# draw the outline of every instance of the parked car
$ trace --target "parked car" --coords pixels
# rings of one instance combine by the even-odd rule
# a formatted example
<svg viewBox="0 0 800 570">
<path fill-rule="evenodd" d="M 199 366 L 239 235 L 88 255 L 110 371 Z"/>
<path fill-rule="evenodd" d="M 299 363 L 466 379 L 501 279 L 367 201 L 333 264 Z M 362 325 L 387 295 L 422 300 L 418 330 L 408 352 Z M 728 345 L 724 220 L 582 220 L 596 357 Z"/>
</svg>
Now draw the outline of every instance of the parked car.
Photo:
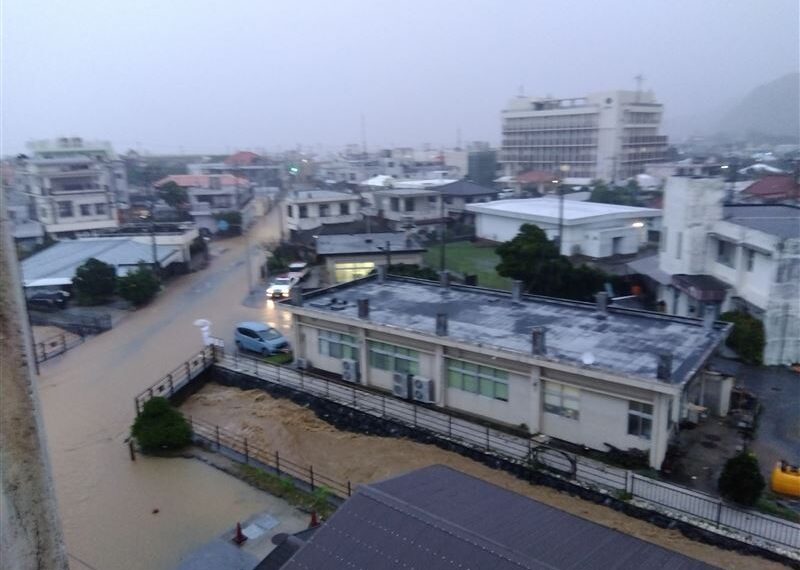
<svg viewBox="0 0 800 570">
<path fill-rule="evenodd" d="M 289 271 L 288 276 L 295 278 L 298 282 L 304 279 L 309 275 L 310 269 L 307 262 L 298 261 L 288 264 Z"/>
<path fill-rule="evenodd" d="M 34 294 L 26 300 L 29 308 L 38 310 L 53 311 L 62 309 L 66 307 L 69 296 L 65 291 L 43 291 Z"/>
<path fill-rule="evenodd" d="M 274 298 L 284 298 L 289 297 L 292 288 L 297 284 L 298 280 L 294 277 L 288 275 L 275 278 L 266 290 L 267 297 Z"/>
<path fill-rule="evenodd" d="M 246 350 L 259 353 L 263 355 L 268 355 L 283 352 L 287 352 L 290 348 L 288 341 L 279 331 L 263 323 L 257 322 L 241 322 L 236 325 L 235 334 L 235 345 L 240 350 Z"/>
</svg>

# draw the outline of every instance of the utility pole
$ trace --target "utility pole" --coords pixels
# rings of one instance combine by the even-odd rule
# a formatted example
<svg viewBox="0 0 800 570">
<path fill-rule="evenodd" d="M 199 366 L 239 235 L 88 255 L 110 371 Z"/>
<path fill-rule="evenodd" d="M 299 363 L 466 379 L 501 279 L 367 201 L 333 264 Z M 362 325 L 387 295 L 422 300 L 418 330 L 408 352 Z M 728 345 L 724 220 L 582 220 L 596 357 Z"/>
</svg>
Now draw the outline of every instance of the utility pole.
<svg viewBox="0 0 800 570">
<path fill-rule="evenodd" d="M 444 206 L 444 195 L 440 193 L 439 199 L 440 201 L 440 216 L 441 220 L 440 229 L 440 271 L 445 271 L 446 257 L 445 248 L 446 240 L 445 236 L 446 230 L 446 224 Z"/>
<path fill-rule="evenodd" d="M 387 270 L 388 272 L 388 269 L 391 265 L 391 243 L 388 239 L 386 242 L 386 252 Z"/>
</svg>

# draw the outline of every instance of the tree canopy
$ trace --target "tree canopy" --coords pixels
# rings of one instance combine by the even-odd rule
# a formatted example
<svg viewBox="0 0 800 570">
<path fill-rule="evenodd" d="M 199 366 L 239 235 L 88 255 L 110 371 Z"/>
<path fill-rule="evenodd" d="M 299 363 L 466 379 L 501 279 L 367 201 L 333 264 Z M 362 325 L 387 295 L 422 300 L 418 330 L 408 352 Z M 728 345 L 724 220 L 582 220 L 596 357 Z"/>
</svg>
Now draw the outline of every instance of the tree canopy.
<svg viewBox="0 0 800 570">
<path fill-rule="evenodd" d="M 142 306 L 150 302 L 160 289 L 160 282 L 154 272 L 144 263 L 140 263 L 139 267 L 134 271 L 130 272 L 126 275 L 119 278 L 117 287 L 119 295 L 132 303 L 136 306 Z"/>
<path fill-rule="evenodd" d="M 155 453 L 183 448 L 191 443 L 191 427 L 180 411 L 171 406 L 168 400 L 162 397 L 153 397 L 145 403 L 141 412 L 137 417 L 132 427 L 132 434 L 144 453 Z"/>
<path fill-rule="evenodd" d="M 499 275 L 522 281 L 527 291 L 534 294 L 579 300 L 592 300 L 595 293 L 603 290 L 605 282 L 609 280 L 609 275 L 585 265 L 575 267 L 566 256 L 560 255 L 557 245 L 548 239 L 546 233 L 536 225 L 524 224 L 515 238 L 498 246 L 496 250 L 502 261 L 495 267 Z"/>
<path fill-rule="evenodd" d="M 169 181 L 158 187 L 158 196 L 166 202 L 171 208 L 180 209 L 187 205 L 189 202 L 188 194 L 185 188 L 179 186 L 175 181 Z"/>
<path fill-rule="evenodd" d="M 591 195 L 589 199 L 590 202 L 633 206 L 637 205 L 637 196 L 639 189 L 639 185 L 632 180 L 623 186 L 608 185 L 601 181 L 594 181 L 591 188 Z"/>
<path fill-rule="evenodd" d="M 756 456 L 746 451 L 743 451 L 727 461 L 718 481 L 718 489 L 723 497 L 749 507 L 757 502 L 765 486 L 765 481 L 760 471 L 758 460 Z"/>
<path fill-rule="evenodd" d="M 78 267 L 72 281 L 73 285 L 73 290 L 79 303 L 91 305 L 104 303 L 114 294 L 116 286 L 116 270 L 114 266 L 103 262 L 95 258 L 90 258 L 85 263 Z"/>
</svg>

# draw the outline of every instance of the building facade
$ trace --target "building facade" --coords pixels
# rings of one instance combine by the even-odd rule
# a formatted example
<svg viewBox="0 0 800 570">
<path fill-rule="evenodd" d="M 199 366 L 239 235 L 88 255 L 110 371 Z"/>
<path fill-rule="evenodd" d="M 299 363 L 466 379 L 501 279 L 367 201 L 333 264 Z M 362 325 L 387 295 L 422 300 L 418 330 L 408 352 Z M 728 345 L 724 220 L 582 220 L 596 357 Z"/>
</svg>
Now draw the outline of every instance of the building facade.
<svg viewBox="0 0 800 570">
<path fill-rule="evenodd" d="M 127 184 L 124 164 L 114 152 L 109 143 L 98 141 L 85 141 L 80 138 L 60 138 L 55 140 L 34 141 L 27 145 L 31 156 L 19 159 L 16 165 L 17 175 L 16 193 L 29 201 L 32 217 L 40 222 L 47 233 L 54 236 L 71 237 L 85 232 L 118 227 L 117 208 L 127 202 Z"/>
<path fill-rule="evenodd" d="M 727 193 L 726 183 L 719 177 L 675 176 L 669 178 L 665 189 L 664 214 L 659 256 L 659 269 L 672 277 L 670 283 L 660 286 L 659 297 L 670 314 L 700 316 L 709 311 L 715 314 L 731 310 L 744 310 L 764 321 L 766 336 L 764 359 L 765 364 L 790 364 L 800 361 L 800 234 L 800 208 L 789 205 L 767 204 L 724 204 Z"/>
<path fill-rule="evenodd" d="M 468 204 L 466 210 L 475 214 L 476 236 L 481 239 L 498 242 L 509 241 L 515 237 L 524 223 L 534 224 L 542 229 L 550 239 L 557 240 L 562 230 L 561 255 L 583 255 L 593 258 L 602 258 L 618 255 L 636 254 L 648 242 L 648 232 L 660 230 L 661 211 L 654 209 L 586 202 L 577 200 L 563 199 L 563 205 L 558 198 L 546 197 L 526 199 L 508 199 L 482 204 Z"/>
<path fill-rule="evenodd" d="M 444 206 L 443 195 L 435 188 L 453 180 L 423 180 L 400 182 L 390 189 L 376 191 L 367 196 L 378 216 L 391 222 L 395 230 L 408 229 L 421 225 L 440 223 L 444 214 Z"/>
<path fill-rule="evenodd" d="M 622 180 L 643 172 L 647 163 L 665 160 L 667 148 L 667 138 L 659 133 L 664 106 L 657 102 L 652 92 L 628 91 L 611 91 L 591 94 L 582 98 L 563 99 L 520 97 L 514 98 L 502 112 L 502 146 L 500 161 L 506 175 L 514 175 L 529 170 L 558 172 L 561 165 L 569 167 L 568 176 L 585 179 Z"/>
<path fill-rule="evenodd" d="M 172 182 L 185 189 L 189 198 L 188 212 L 192 219 L 202 230 L 212 233 L 216 233 L 225 227 L 226 222 L 220 226 L 220 217 L 230 213 L 237 213 L 241 215 L 242 231 L 251 225 L 255 216 L 254 191 L 250 182 L 246 179 L 237 177 L 230 174 L 204 174 L 202 175 L 171 175 L 164 178 L 155 183 L 156 189 L 167 183 Z"/>
<path fill-rule="evenodd" d="M 403 232 L 382 232 L 376 233 L 328 235 L 319 235 L 316 241 L 316 252 L 318 259 L 324 260 L 323 282 L 330 284 L 347 282 L 367 276 L 380 265 L 391 265 L 402 264 L 421 265 L 423 260 L 422 255 L 425 249 L 416 238 Z"/>
<path fill-rule="evenodd" d="M 295 356 L 304 367 L 325 371 L 397 397 L 435 405 L 509 426 L 523 426 L 533 433 L 604 451 L 608 444 L 621 448 L 644 451 L 653 467 L 658 468 L 664 459 L 668 443 L 691 406 L 703 402 L 706 361 L 729 332 L 729 324 L 607 307 L 602 294 L 597 305 L 522 295 L 518 287 L 513 294 L 480 289 L 384 276 L 380 274 L 313 293 L 280 305 L 292 314 Z"/>
<path fill-rule="evenodd" d="M 283 217 L 284 231 L 289 232 L 312 230 L 328 224 L 340 224 L 354 222 L 361 219 L 360 198 L 356 195 L 343 192 L 337 192 L 325 190 L 299 190 L 290 193 L 285 200 L 285 213 Z"/>
</svg>

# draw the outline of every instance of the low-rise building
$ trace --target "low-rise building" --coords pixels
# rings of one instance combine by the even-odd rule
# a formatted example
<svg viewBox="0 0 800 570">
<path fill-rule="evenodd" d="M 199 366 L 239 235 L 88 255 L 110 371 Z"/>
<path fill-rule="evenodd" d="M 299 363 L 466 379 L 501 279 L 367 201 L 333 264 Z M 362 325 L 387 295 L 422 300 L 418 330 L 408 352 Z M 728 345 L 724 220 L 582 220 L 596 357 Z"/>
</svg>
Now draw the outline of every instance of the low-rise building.
<svg viewBox="0 0 800 570">
<path fill-rule="evenodd" d="M 283 218 L 284 232 L 294 232 L 312 230 L 328 224 L 340 224 L 354 222 L 361 218 L 360 199 L 357 195 L 348 193 L 325 190 L 299 190 L 290 193 L 285 200 L 285 214 Z"/>
<path fill-rule="evenodd" d="M 489 202 L 498 199 L 499 191 L 492 188 L 482 186 L 473 182 L 466 180 L 460 180 L 441 185 L 435 186 L 435 190 L 442 194 L 444 201 L 445 213 L 447 217 L 470 223 L 474 221 L 474 214 L 466 210 L 466 205 L 474 203 Z"/>
<path fill-rule="evenodd" d="M 708 311 L 718 314 L 724 311 L 742 309 L 763 320 L 766 334 L 764 361 L 768 364 L 789 364 L 800 361 L 800 226 L 800 207 L 776 204 L 726 204 L 727 184 L 719 177 L 674 176 L 669 179 L 665 189 L 664 216 L 659 255 L 659 270 L 671 276 L 671 283 L 661 285 L 659 297 L 669 314 L 699 316 Z"/>
<path fill-rule="evenodd" d="M 366 276 L 379 265 L 407 264 L 418 265 L 422 264 L 422 254 L 426 249 L 419 243 L 418 239 L 403 232 L 385 232 L 381 233 L 346 234 L 336 235 L 320 235 L 316 240 L 316 255 L 326 263 L 322 281 L 328 283 L 341 283 Z"/>
<path fill-rule="evenodd" d="M 704 366 L 729 332 L 731 325 L 607 306 L 605 293 L 598 295 L 597 305 L 521 294 L 520 283 L 509 293 L 448 284 L 445 273 L 441 283 L 384 276 L 380 270 L 376 275 L 295 298 L 280 305 L 292 314 L 295 355 L 299 363 L 396 396 L 430 404 L 510 426 L 524 426 L 532 432 L 599 450 L 607 450 L 607 443 L 618 448 L 643 450 L 654 468 L 660 468 L 670 440 L 693 404 L 701 404 L 712 381 L 705 381 Z"/>
<path fill-rule="evenodd" d="M 35 141 L 28 144 L 30 156 L 19 160 L 15 166 L 17 173 L 16 193 L 28 199 L 33 218 L 42 224 L 46 232 L 55 237 L 73 237 L 83 232 L 116 227 L 118 223 L 117 208 L 127 202 L 127 187 L 124 163 L 115 154 L 109 143 L 100 141 L 85 141 L 79 137 Z"/>
<path fill-rule="evenodd" d="M 376 191 L 367 197 L 373 205 L 377 216 L 390 221 L 396 230 L 408 229 L 416 226 L 440 223 L 445 215 L 443 197 L 434 187 L 444 185 L 425 180 L 412 182 L 406 181 L 390 189 Z M 443 183 L 448 183 L 453 181 L 447 180 Z"/>
<path fill-rule="evenodd" d="M 636 254 L 648 240 L 648 232 L 660 230 L 661 211 L 654 209 L 624 206 L 548 197 L 527 199 L 508 199 L 482 204 L 468 204 L 466 210 L 475 214 L 476 237 L 497 242 L 509 241 L 517 235 L 522 225 L 528 223 L 538 225 L 551 240 L 559 238 L 559 227 L 564 231 L 560 249 L 563 255 L 583 255 L 593 258 L 601 258 L 623 254 Z"/>
<path fill-rule="evenodd" d="M 237 177 L 230 174 L 172 175 L 163 178 L 154 184 L 158 188 L 171 181 L 187 191 L 189 202 L 189 214 L 194 222 L 201 228 L 214 234 L 226 225 L 226 220 L 221 227 L 220 217 L 230 213 L 238 213 L 241 217 L 242 229 L 250 226 L 255 215 L 254 192 L 251 183 L 246 179 Z"/>
</svg>

